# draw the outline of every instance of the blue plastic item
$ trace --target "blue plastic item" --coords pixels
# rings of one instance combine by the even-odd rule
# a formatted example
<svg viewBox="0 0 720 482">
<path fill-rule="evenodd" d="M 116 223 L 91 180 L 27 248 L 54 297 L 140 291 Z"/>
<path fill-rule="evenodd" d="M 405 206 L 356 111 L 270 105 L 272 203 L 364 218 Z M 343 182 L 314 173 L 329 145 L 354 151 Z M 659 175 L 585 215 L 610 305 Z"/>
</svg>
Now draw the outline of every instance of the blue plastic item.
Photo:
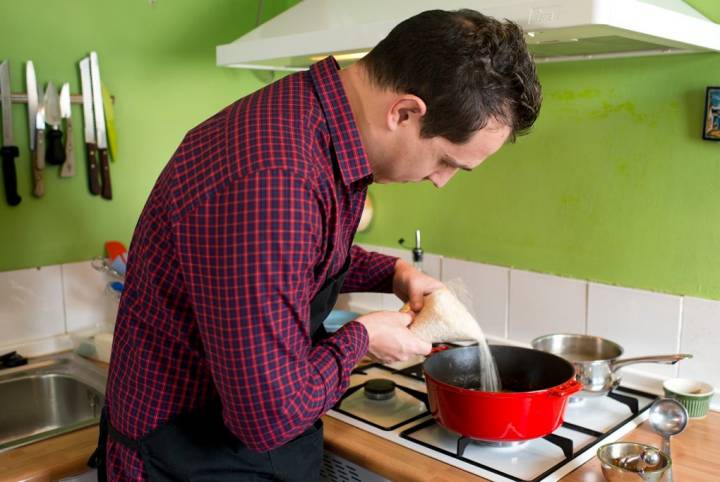
<svg viewBox="0 0 720 482">
<path fill-rule="evenodd" d="M 120 256 L 118 256 L 112 261 L 111 266 L 116 271 L 121 275 L 125 276 L 126 270 L 126 265 L 125 263 Z"/>
<path fill-rule="evenodd" d="M 339 310 L 332 310 L 328 317 L 324 320 L 323 324 L 325 328 L 328 333 L 333 333 L 339 329 L 345 324 L 356 319 L 360 314 L 351 311 Z"/>
</svg>

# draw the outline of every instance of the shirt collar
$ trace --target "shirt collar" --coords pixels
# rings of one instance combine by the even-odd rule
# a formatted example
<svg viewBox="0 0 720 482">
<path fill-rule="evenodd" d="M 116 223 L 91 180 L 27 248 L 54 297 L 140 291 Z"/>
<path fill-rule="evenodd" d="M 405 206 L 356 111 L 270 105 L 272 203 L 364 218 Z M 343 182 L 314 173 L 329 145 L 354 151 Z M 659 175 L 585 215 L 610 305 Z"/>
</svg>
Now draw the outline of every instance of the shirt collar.
<svg viewBox="0 0 720 482">
<path fill-rule="evenodd" d="M 349 185 L 372 174 L 369 162 L 351 109 L 338 73 L 339 66 L 334 58 L 331 56 L 311 66 L 310 74 L 326 119 L 341 174 L 344 184 Z"/>
</svg>

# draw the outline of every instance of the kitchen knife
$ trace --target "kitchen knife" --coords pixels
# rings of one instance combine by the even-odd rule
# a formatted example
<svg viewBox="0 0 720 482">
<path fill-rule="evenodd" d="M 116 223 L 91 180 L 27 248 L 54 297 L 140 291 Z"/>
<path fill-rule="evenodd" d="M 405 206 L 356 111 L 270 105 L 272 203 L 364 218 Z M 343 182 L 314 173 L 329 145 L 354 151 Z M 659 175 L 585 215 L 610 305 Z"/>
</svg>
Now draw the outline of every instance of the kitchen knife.
<svg viewBox="0 0 720 482">
<path fill-rule="evenodd" d="M 90 52 L 90 66 L 93 104 L 95 120 L 95 128 L 100 165 L 101 181 L 101 196 L 106 199 L 112 199 L 112 193 L 109 168 L 106 131 L 103 102 L 98 60 L 96 52 Z"/>
<path fill-rule="evenodd" d="M 3 179 L 7 203 L 12 206 L 16 206 L 21 202 L 21 198 L 18 194 L 17 189 L 17 178 L 14 160 L 19 154 L 19 148 L 14 144 L 12 120 L 12 113 L 9 66 L 8 61 L 3 61 L 0 65 L 0 100 L 2 107 L 3 145 L 0 149 L 0 154 L 2 158 L 2 163 Z"/>
<path fill-rule="evenodd" d="M 36 143 L 35 156 L 33 165 L 35 170 L 41 172 L 45 167 L 45 158 L 46 154 L 45 143 L 45 111 L 44 102 L 39 102 L 35 118 Z M 44 93 L 41 85 L 38 89 L 38 99 L 44 99 Z M 40 194 L 35 194 L 38 196 L 44 195 L 44 182 L 41 187 L 42 191 Z"/>
<path fill-rule="evenodd" d="M 109 91 L 103 82 L 102 86 L 103 102 L 105 115 L 107 136 L 108 140 L 108 147 L 111 161 L 115 163 L 118 159 L 117 154 L 117 135 L 115 127 L 114 112 L 113 102 Z"/>
<path fill-rule="evenodd" d="M 44 128 L 44 120 L 40 131 L 37 130 L 38 102 L 38 91 L 33 61 L 26 61 L 26 89 L 28 101 L 29 142 L 31 151 L 30 160 L 32 166 L 33 180 L 33 195 L 41 198 L 44 194 L 44 185 L 42 173 L 44 166 L 44 152 L 42 154 L 42 162 L 38 164 L 37 149 L 37 133 L 42 131 Z M 44 149 L 44 140 L 41 140 L 42 151 Z"/>
<path fill-rule="evenodd" d="M 89 189 L 92 195 L 97 195 L 100 193 L 100 186 L 98 174 L 97 157 L 97 150 L 95 132 L 95 125 L 92 101 L 92 92 L 90 70 L 90 61 L 88 57 L 82 59 L 79 63 L 81 75 L 81 83 L 83 103 L 84 138 L 85 140 L 88 165 L 88 173 Z"/>
<path fill-rule="evenodd" d="M 71 177 L 75 175 L 75 162 L 74 155 L 73 132 L 71 114 L 71 103 L 69 85 L 68 83 L 64 83 L 61 88 L 59 101 L 61 117 L 65 120 L 65 160 L 61 168 L 60 177 Z"/>
<path fill-rule="evenodd" d="M 62 143 L 62 132 L 60 129 L 61 119 L 59 101 L 57 91 L 52 81 L 47 84 L 44 101 L 45 107 L 45 122 L 51 126 L 47 133 L 46 160 L 49 164 L 55 165 L 59 165 L 63 163 L 65 159 L 65 152 Z"/>
</svg>

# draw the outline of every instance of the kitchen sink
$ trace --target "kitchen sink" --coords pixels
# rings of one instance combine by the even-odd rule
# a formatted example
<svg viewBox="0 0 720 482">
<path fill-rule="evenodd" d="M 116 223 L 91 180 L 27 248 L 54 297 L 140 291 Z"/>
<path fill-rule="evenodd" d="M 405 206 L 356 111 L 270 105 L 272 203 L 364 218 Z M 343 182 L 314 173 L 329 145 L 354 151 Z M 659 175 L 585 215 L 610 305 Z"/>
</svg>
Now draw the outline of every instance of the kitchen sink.
<svg viewBox="0 0 720 482">
<path fill-rule="evenodd" d="M 32 363 L 21 367 L 0 370 L 0 452 L 82 428 L 98 423 L 104 400 L 106 377 L 105 372 L 91 363 L 73 354 L 62 354 L 42 358 L 34 359 Z"/>
</svg>

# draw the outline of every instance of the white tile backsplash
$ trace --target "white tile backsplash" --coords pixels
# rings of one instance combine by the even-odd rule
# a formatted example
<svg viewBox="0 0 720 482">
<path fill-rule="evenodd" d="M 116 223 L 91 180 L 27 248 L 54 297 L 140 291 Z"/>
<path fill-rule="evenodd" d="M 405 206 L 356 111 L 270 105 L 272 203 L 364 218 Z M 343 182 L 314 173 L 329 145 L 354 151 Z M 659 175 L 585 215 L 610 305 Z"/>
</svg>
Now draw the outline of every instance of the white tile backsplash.
<svg viewBox="0 0 720 482">
<path fill-rule="evenodd" d="M 442 281 L 452 287 L 459 279 L 467 292 L 468 300 L 463 300 L 463 296 L 459 296 L 465 303 L 480 325 L 485 334 L 503 338 L 507 338 L 507 319 L 509 280 L 509 269 L 502 267 L 450 258 L 443 258 L 442 265 Z"/>
<path fill-rule="evenodd" d="M 352 293 L 342 295 L 338 301 L 337 308 L 363 312 L 380 310 L 397 311 L 403 306 L 403 302 L 393 294 L 381 293 Z M 387 255 L 397 257 L 412 263 L 412 254 L 410 250 L 397 248 L 391 248 L 382 246 L 358 244 L 368 251 L 372 251 Z M 442 270 L 442 256 L 431 254 L 425 254 L 422 267 L 424 272 L 433 277 L 440 279 Z"/>
<path fill-rule="evenodd" d="M 588 334 L 604 337 L 617 343 L 624 348 L 623 358 L 639 356 L 668 354 L 677 353 L 680 322 L 682 297 L 677 296 L 594 283 L 590 283 L 588 293 Z M 668 377 L 676 376 L 678 365 L 640 364 L 631 366 L 635 369 Z"/>
<path fill-rule="evenodd" d="M 692 359 L 680 362 L 678 368 L 680 377 L 703 381 L 712 385 L 716 388 L 715 402 L 720 404 L 720 351 L 717 346 L 720 339 L 720 302 L 689 297 L 683 299 L 683 317 L 682 332 L 680 342 L 680 352 L 694 354 Z"/>
<path fill-rule="evenodd" d="M 65 310 L 66 328 L 69 333 L 90 328 L 113 324 L 117 314 L 118 301 L 106 291 L 107 282 L 116 280 L 108 274 L 95 270 L 88 261 L 62 265 L 63 279 L 63 288 L 65 300 Z"/>
<path fill-rule="evenodd" d="M 425 253 L 423 257 L 423 264 L 422 266 L 423 272 L 437 279 L 441 279 L 442 265 L 442 256 L 428 253 Z M 379 252 L 379 253 L 400 258 L 412 263 L 412 251 L 408 249 L 396 248 L 392 248 L 381 246 L 362 244 L 358 245 L 369 251 Z"/>
<path fill-rule="evenodd" d="M 627 378 L 638 373 L 657 379 L 679 376 L 705 381 L 720 389 L 720 351 L 716 347 L 716 340 L 720 339 L 720 301 L 670 295 L 607 285 L 467 261 L 426 253 L 423 268 L 428 274 L 452 285 L 454 279 L 462 279 L 467 289 L 473 312 L 487 335 L 514 343 L 528 343 L 535 337 L 551 333 L 587 333 L 611 339 L 624 347 L 626 357 L 682 352 L 694 354 L 693 360 L 682 361 L 676 366 L 646 364 L 631 366 Z M 94 327 L 100 323 L 114 322 L 118 303 L 104 291 L 110 276 L 92 269 L 89 261 L 0 273 L 0 350 L 6 347 L 25 347 L 34 356 L 51 346 L 68 348 L 69 339 L 66 333 Z M 337 307 L 363 312 L 373 310 L 398 310 L 402 304 L 394 295 L 377 293 L 354 293 L 341 296 Z M 366 249 L 411 260 L 411 251 L 364 244 Z M 715 406 L 720 408 L 720 395 L 716 395 Z"/>
<path fill-rule="evenodd" d="M 65 329 L 61 269 L 59 265 L 35 268 L 4 272 L 0 272 L 0 347 L 8 346 L 17 343 L 39 338 L 45 338 L 64 333 Z"/>
<path fill-rule="evenodd" d="M 586 312 L 586 282 L 578 280 L 518 270 L 510 269 L 510 280 L 508 324 L 508 337 L 513 340 L 528 343 L 535 337 L 555 333 L 584 333 Z"/>
</svg>

